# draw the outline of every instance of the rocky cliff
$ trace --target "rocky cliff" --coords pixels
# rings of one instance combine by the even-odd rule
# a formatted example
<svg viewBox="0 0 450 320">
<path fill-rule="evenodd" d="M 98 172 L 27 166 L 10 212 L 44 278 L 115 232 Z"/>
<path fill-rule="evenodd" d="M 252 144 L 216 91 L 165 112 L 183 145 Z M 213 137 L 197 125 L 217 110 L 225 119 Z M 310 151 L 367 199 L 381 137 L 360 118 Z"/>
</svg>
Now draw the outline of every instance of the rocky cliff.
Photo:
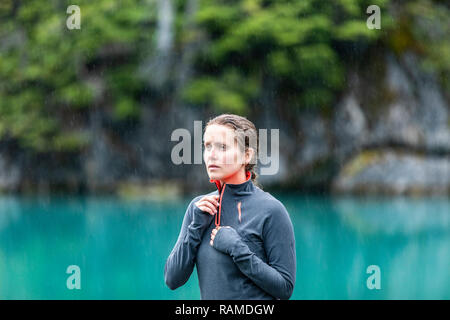
<svg viewBox="0 0 450 320">
<path fill-rule="evenodd" d="M 266 104 L 254 110 L 249 117 L 259 128 L 280 129 L 280 159 L 278 175 L 261 176 L 259 180 L 264 188 L 277 187 L 301 190 L 318 190 L 345 193 L 418 194 L 450 194 L 450 126 L 448 97 L 442 90 L 433 75 L 420 70 L 417 56 L 409 52 L 397 57 L 391 53 L 377 53 L 377 58 L 370 58 L 371 64 L 360 64 L 348 71 L 347 86 L 334 106 L 326 110 L 303 110 L 288 114 L 279 111 L 275 101 L 270 100 L 270 91 L 266 92 Z M 127 122 L 119 127 L 96 107 L 90 109 L 87 129 L 93 134 L 91 144 L 79 154 L 29 154 L 20 149 L 13 141 L 3 140 L 0 145 L 0 190 L 16 192 L 62 190 L 73 192 L 117 192 L 125 196 L 138 195 L 159 198 L 187 192 L 198 192 L 211 188 L 203 165 L 174 165 L 171 160 L 171 151 L 176 142 L 170 141 L 171 133 L 178 128 L 185 128 L 193 133 L 194 120 L 206 121 L 215 114 L 209 110 L 185 106 L 169 93 L 157 101 L 143 101 L 141 120 Z"/>
</svg>

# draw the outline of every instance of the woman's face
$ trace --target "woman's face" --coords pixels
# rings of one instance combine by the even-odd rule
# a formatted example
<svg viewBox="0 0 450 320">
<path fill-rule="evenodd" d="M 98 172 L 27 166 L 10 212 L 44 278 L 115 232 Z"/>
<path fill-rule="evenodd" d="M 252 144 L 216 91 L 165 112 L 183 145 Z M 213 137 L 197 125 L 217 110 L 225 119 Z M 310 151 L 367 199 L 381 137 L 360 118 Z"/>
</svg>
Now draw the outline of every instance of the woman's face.
<svg viewBox="0 0 450 320">
<path fill-rule="evenodd" d="M 223 181 L 237 173 L 240 169 L 244 168 L 245 163 L 245 154 L 242 149 L 237 143 L 233 129 L 224 125 L 212 124 L 207 127 L 204 134 L 204 154 L 203 154 L 206 167 L 210 179 L 219 180 Z"/>
</svg>

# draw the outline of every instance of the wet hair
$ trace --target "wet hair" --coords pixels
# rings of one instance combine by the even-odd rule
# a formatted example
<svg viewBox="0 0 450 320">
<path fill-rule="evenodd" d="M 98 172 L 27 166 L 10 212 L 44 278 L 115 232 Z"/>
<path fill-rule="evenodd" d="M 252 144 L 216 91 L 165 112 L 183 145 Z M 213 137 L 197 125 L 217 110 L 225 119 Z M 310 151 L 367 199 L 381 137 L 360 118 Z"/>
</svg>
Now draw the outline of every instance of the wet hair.
<svg viewBox="0 0 450 320">
<path fill-rule="evenodd" d="M 232 114 L 222 114 L 210 120 L 206 123 L 205 130 L 209 126 L 214 124 L 219 125 L 223 125 L 228 127 L 234 130 L 238 144 L 243 147 L 245 152 L 250 148 L 254 150 L 252 158 L 249 163 L 245 165 L 245 170 L 251 172 L 251 181 L 258 185 L 257 180 L 258 176 L 256 172 L 257 163 L 258 145 L 258 138 L 257 131 L 255 125 L 251 121 L 244 117 L 238 115 Z"/>
</svg>

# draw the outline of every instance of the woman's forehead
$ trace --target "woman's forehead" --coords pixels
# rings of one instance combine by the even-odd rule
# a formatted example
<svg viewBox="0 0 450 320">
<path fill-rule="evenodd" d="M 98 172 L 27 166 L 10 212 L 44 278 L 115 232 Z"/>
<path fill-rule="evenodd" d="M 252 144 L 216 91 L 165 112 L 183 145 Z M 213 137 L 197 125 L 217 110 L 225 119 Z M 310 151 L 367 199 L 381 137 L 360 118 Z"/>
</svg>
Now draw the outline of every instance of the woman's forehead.
<svg viewBox="0 0 450 320">
<path fill-rule="evenodd" d="M 235 134 L 233 129 L 227 126 L 214 124 L 213 125 L 209 125 L 206 129 L 203 137 L 205 142 L 210 141 L 231 141 L 235 138 Z"/>
</svg>

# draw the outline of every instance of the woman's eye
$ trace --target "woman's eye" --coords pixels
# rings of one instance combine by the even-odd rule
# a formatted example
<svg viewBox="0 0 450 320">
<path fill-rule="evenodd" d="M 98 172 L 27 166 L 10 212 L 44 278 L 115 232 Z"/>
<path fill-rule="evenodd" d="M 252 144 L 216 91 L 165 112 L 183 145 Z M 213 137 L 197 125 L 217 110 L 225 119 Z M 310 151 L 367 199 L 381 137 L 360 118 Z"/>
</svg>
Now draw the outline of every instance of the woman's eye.
<svg viewBox="0 0 450 320">
<path fill-rule="evenodd" d="M 225 151 L 226 149 L 226 145 L 222 144 L 218 145 L 215 147 L 219 150 Z M 212 145 L 203 145 L 203 149 L 206 150 L 210 150 L 212 149 Z"/>
</svg>

